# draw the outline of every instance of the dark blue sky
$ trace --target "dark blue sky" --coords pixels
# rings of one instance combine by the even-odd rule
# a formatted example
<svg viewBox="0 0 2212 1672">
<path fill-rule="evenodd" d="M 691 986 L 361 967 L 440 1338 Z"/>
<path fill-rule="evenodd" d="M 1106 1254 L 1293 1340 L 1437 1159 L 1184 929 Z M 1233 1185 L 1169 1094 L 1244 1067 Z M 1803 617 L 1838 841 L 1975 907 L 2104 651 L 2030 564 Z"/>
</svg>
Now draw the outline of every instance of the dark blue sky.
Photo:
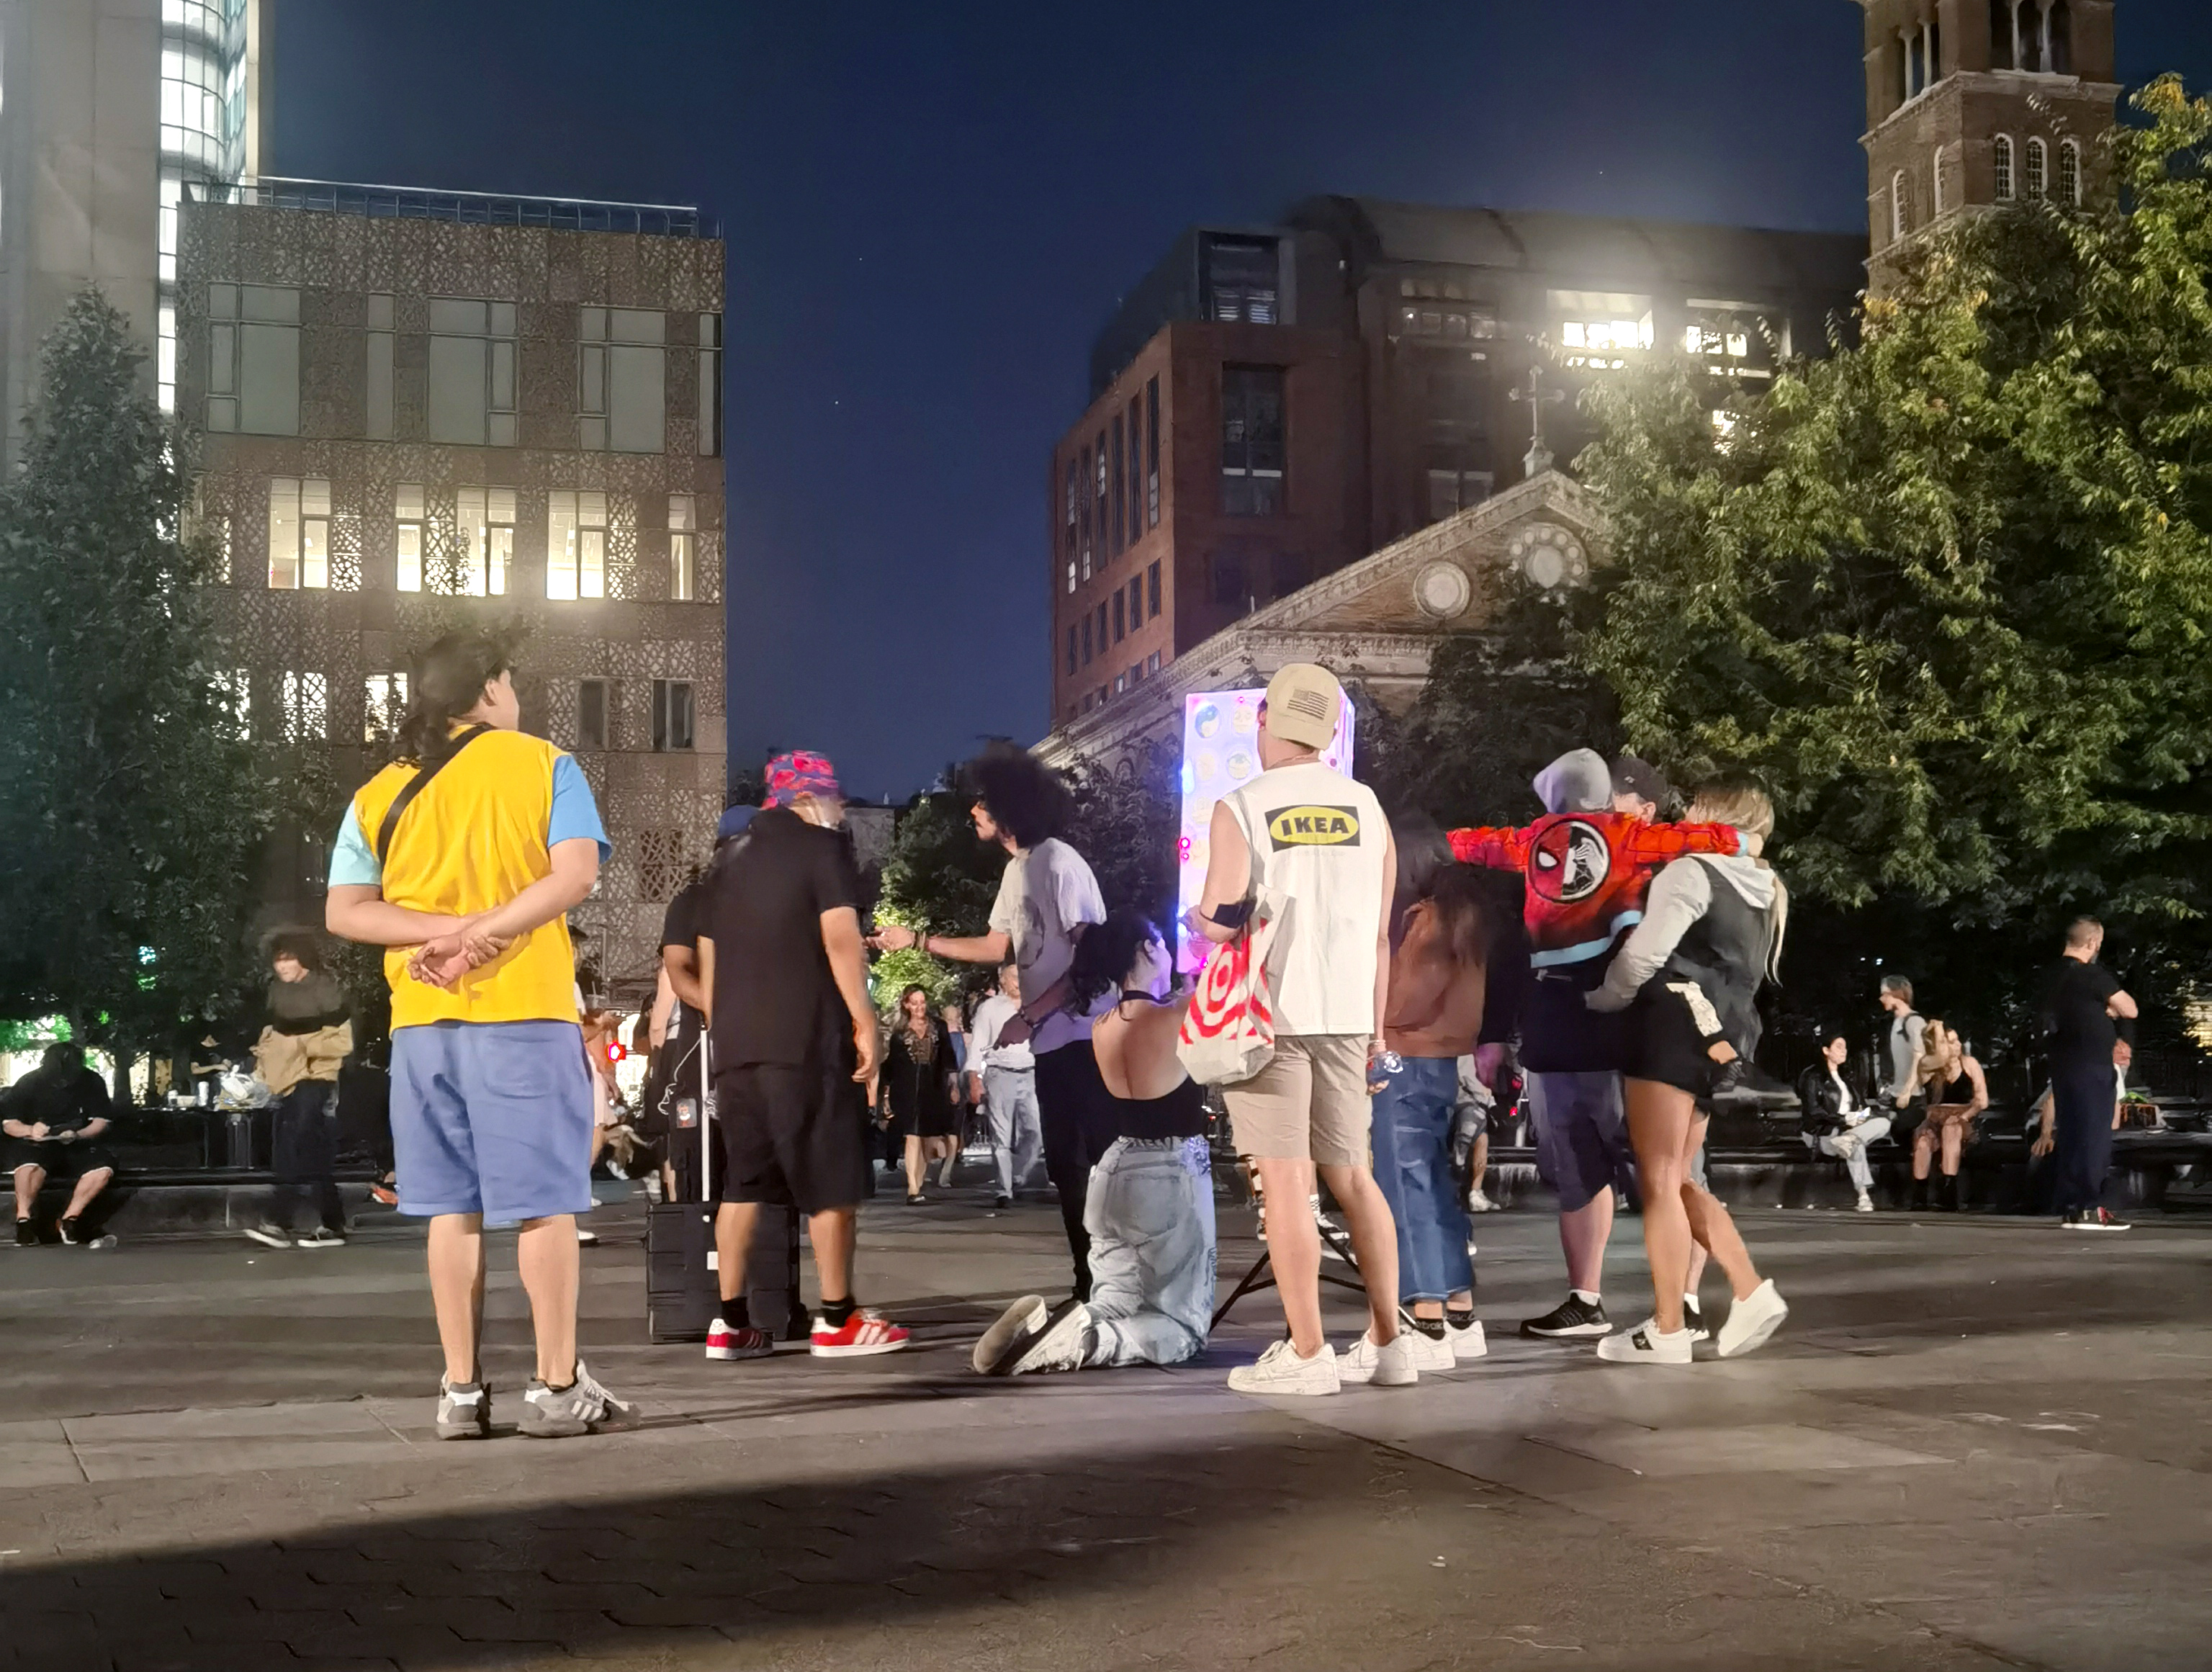
<svg viewBox="0 0 2212 1672">
<path fill-rule="evenodd" d="M 1860 11 L 1846 0 L 1613 0 L 1355 5 L 1314 0 L 929 6 L 660 0 L 282 0 L 277 49 L 276 171 L 313 177 L 699 204 L 721 218 L 729 247 L 730 750 L 740 762 L 771 742 L 830 751 L 855 793 L 905 793 L 991 733 L 1036 738 L 1048 712 L 1046 464 L 1050 444 L 1084 407 L 1088 341 L 1120 294 L 1194 220 L 1265 221 L 1292 200 L 1320 191 L 1815 228 L 1863 227 Z M 2212 8 L 2203 0 L 2119 0 L 2122 76 L 2133 84 L 2165 68 L 2212 84 Z"/>
</svg>

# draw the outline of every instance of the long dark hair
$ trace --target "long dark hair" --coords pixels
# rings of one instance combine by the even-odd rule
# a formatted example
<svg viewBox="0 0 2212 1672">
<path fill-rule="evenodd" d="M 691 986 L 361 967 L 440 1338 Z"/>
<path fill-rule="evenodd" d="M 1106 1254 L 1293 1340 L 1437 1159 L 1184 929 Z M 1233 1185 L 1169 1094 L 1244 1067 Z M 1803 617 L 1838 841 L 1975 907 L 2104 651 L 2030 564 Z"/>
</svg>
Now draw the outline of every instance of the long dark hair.
<svg viewBox="0 0 2212 1672">
<path fill-rule="evenodd" d="M 962 776 L 969 794 L 985 806 L 994 822 L 1025 850 L 1061 833 L 1075 812 L 1073 795 L 1060 777 L 1025 750 L 1010 742 L 998 739 L 964 767 Z"/>
<path fill-rule="evenodd" d="M 1431 906 L 1448 952 L 1456 966 L 1486 965 L 1494 933 L 1484 877 L 1473 866 L 1453 861 L 1434 872 L 1420 901 Z"/>
<path fill-rule="evenodd" d="M 1105 993 L 1120 991 L 1140 951 L 1148 943 L 1162 939 L 1160 930 L 1147 917 L 1133 910 L 1110 911 L 1104 921 L 1086 930 L 1077 944 L 1068 974 L 1070 998 L 1067 1008 L 1078 1014 L 1086 1012 Z"/>
<path fill-rule="evenodd" d="M 398 733 L 398 757 L 426 767 L 435 764 L 451 752 L 452 723 L 474 708 L 481 700 L 486 685 L 512 667 L 512 647 L 504 638 L 477 629 L 445 634 L 415 659 L 410 671 L 408 711 Z"/>
</svg>

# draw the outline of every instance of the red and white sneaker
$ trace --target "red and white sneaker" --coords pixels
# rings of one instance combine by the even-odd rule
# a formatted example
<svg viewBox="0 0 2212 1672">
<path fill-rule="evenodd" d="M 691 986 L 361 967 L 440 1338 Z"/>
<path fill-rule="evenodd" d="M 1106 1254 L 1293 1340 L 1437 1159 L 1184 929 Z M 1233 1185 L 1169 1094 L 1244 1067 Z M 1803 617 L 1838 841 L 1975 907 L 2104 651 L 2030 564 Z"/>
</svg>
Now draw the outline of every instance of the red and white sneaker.
<svg viewBox="0 0 2212 1672">
<path fill-rule="evenodd" d="M 814 1356 L 836 1357 L 878 1355 L 901 1350 L 908 1345 L 909 1332 L 904 1328 L 891 1324 L 872 1311 L 857 1309 L 842 1326 L 833 1326 L 824 1318 L 817 1316 L 813 1321 L 810 1350 Z"/>
<path fill-rule="evenodd" d="M 774 1339 L 766 1332 L 756 1328 L 732 1328 L 718 1320 L 710 1327 L 706 1343 L 706 1356 L 709 1360 L 724 1361 L 768 1356 L 774 1352 Z"/>
</svg>

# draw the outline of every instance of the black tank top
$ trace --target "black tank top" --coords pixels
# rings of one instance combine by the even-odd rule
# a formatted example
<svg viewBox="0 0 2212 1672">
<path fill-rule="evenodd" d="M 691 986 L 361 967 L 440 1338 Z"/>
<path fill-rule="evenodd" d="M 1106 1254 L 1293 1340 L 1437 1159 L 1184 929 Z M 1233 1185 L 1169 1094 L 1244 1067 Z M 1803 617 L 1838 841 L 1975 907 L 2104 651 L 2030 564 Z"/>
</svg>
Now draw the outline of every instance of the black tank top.
<svg viewBox="0 0 2212 1672">
<path fill-rule="evenodd" d="M 1956 1078 L 1940 1087 L 1933 1101 L 1939 1105 L 1961 1105 L 1972 1104 L 1975 1091 L 1971 1077 L 1966 1071 L 1962 1059 Z"/>
<path fill-rule="evenodd" d="M 1164 1097 L 1146 1100 L 1109 1097 L 1112 1136 L 1136 1140 L 1183 1139 L 1204 1134 L 1206 1119 L 1204 1105 L 1204 1087 L 1188 1079 Z"/>
</svg>

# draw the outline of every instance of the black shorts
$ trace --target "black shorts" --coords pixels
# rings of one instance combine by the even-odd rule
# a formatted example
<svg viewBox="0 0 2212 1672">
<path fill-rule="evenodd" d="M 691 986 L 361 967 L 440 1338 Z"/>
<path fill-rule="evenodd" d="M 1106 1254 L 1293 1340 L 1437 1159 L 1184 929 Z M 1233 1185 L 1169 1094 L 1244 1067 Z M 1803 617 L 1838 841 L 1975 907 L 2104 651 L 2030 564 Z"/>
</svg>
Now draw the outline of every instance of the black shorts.
<svg viewBox="0 0 2212 1672">
<path fill-rule="evenodd" d="M 60 1181 L 74 1180 L 97 1170 L 112 1170 L 116 1164 L 107 1147 L 95 1140 L 74 1142 L 41 1141 L 11 1138 L 7 1140 L 6 1168 L 10 1174 L 28 1165 L 44 1169 L 50 1179 Z"/>
<path fill-rule="evenodd" d="M 1656 980 L 1646 985 L 1626 1012 L 1627 1060 L 1624 1077 L 1665 1085 L 1691 1094 L 1702 1104 L 1709 1099 L 1718 1067 L 1708 1054 L 1710 1040 L 1693 1018 L 1699 1007 L 1711 1007 L 1694 983 Z"/>
<path fill-rule="evenodd" d="M 781 1065 L 753 1065 L 722 1070 L 714 1076 L 715 1114 L 724 1163 L 720 1198 L 722 1201 L 793 1206 L 805 1215 L 856 1206 L 867 1191 L 867 1173 L 861 1088 L 851 1079 L 835 1077 L 817 1067 Z"/>
</svg>

